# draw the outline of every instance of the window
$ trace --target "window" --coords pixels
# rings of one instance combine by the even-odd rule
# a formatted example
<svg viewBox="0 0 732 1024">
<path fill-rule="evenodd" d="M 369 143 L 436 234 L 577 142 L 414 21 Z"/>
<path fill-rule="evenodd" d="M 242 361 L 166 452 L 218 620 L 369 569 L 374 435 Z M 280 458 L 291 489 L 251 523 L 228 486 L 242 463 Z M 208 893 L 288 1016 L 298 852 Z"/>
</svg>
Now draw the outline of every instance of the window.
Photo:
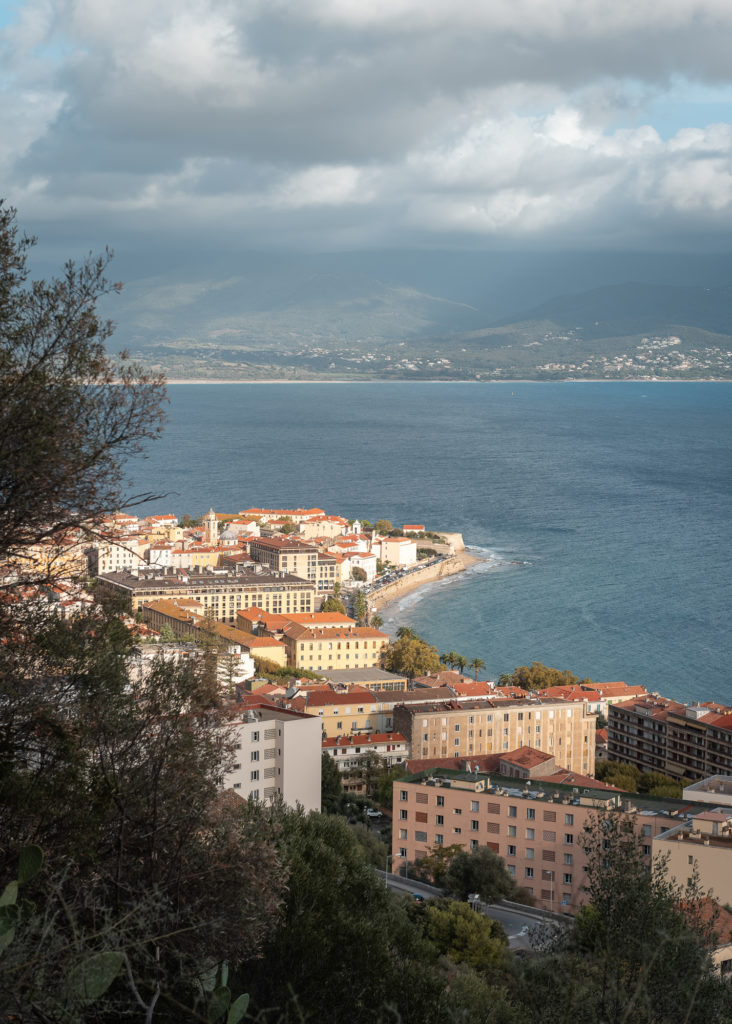
<svg viewBox="0 0 732 1024">
<path fill-rule="evenodd" d="M 516 846 L 514 845 L 508 845 L 507 850 L 507 855 L 511 857 L 516 856 Z"/>
<path fill-rule="evenodd" d="M 438 814 L 437 816 L 436 814 L 436 824 L 439 825 L 443 825 L 444 823 L 444 817 L 442 814 Z"/>
<path fill-rule="evenodd" d="M 400 812 L 400 820 L 407 820 L 408 816 L 408 812 L 407 809 L 401 809 Z"/>
<path fill-rule="evenodd" d="M 535 837 L 535 829 L 533 828 L 527 828 L 526 831 L 526 838 L 532 841 Z"/>
<path fill-rule="evenodd" d="M 688 858 L 688 863 L 689 865 L 693 865 L 694 861 L 694 859 L 693 855 L 689 855 Z"/>
<path fill-rule="evenodd" d="M 470 849 L 477 849 L 479 845 L 479 841 L 476 839 L 471 839 L 470 842 Z"/>
<path fill-rule="evenodd" d="M 427 842 L 427 833 L 422 831 L 415 831 L 415 842 Z"/>
<path fill-rule="evenodd" d="M 535 809 L 533 808 L 527 808 L 526 815 L 527 819 L 531 819 L 530 820 L 535 818 Z"/>
<path fill-rule="evenodd" d="M 526 867 L 525 870 L 525 877 L 528 878 L 533 878 L 534 876 L 534 871 L 533 867 Z"/>
<path fill-rule="evenodd" d="M 563 884 L 568 885 L 572 884 L 573 877 L 571 873 L 563 873 Z"/>
<path fill-rule="evenodd" d="M 569 833 L 568 833 L 564 835 L 564 843 L 567 845 L 573 845 L 573 834 Z"/>
<path fill-rule="evenodd" d="M 643 855 L 647 857 L 651 857 L 651 846 L 649 845 L 643 845 Z"/>
<path fill-rule="evenodd" d="M 405 829 L 400 829 L 399 832 L 399 839 L 402 840 L 406 840 L 407 838 L 407 830 Z"/>
<path fill-rule="evenodd" d="M 235 763 L 233 766 L 233 770 L 238 770 L 242 768 L 241 763 Z"/>
<path fill-rule="evenodd" d="M 574 817 L 572 813 L 566 813 L 564 819 L 565 825 L 574 825 Z"/>
<path fill-rule="evenodd" d="M 233 788 L 236 789 L 240 789 L 241 787 L 241 783 L 234 783 Z"/>
<path fill-rule="evenodd" d="M 437 833 L 436 835 L 435 833 L 435 841 L 436 845 L 443 845 L 444 841 L 444 835 L 442 834 Z"/>
<path fill-rule="evenodd" d="M 643 835 L 646 837 L 650 837 L 652 834 L 652 829 L 651 825 L 643 825 Z"/>
<path fill-rule="evenodd" d="M 259 779 L 259 770 L 254 770 L 250 772 L 250 781 L 258 781 Z"/>
<path fill-rule="evenodd" d="M 252 743 L 259 743 L 259 730 L 256 730 L 258 731 L 252 733 Z"/>
<path fill-rule="evenodd" d="M 479 812 L 479 802 L 477 801 L 471 801 L 471 811 L 475 813 Z"/>
<path fill-rule="evenodd" d="M 250 758 L 252 762 L 256 762 L 259 761 L 259 751 L 257 750 L 251 752 Z"/>
<path fill-rule="evenodd" d="M 403 801 L 407 801 L 408 799 L 408 791 L 402 790 L 400 790 L 400 800 Z M 438 800 L 439 802 L 439 797 Z"/>
<path fill-rule="evenodd" d="M 471 830 L 474 831 L 478 831 L 479 829 L 479 824 L 478 820 L 474 819 L 471 819 Z"/>
<path fill-rule="evenodd" d="M 513 818 L 517 817 L 517 807 L 513 805 L 510 805 L 508 809 L 508 817 Z"/>
<path fill-rule="evenodd" d="M 510 825 L 507 827 L 508 831 L 508 836 L 511 837 L 515 837 L 517 833 L 517 830 L 515 825 Z"/>
<path fill-rule="evenodd" d="M 444 806 L 444 796 L 437 795 L 437 806 Z"/>
<path fill-rule="evenodd" d="M 565 865 L 572 866 L 573 864 L 573 854 L 569 853 L 565 853 L 563 859 Z"/>
</svg>

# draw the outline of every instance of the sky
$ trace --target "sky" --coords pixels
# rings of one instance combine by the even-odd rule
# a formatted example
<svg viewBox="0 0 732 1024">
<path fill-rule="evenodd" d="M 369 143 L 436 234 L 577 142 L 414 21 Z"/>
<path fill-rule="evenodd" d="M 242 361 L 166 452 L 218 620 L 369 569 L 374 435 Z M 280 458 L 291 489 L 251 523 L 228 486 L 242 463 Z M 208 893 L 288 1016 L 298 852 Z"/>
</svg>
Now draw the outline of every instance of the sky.
<svg viewBox="0 0 732 1024">
<path fill-rule="evenodd" d="M 728 0 L 354 0 L 98 0 L 0 0 L 0 194 L 19 210 L 19 220 L 52 246 L 211 250 L 228 248 L 325 251 L 391 248 L 729 252 L 732 224 L 732 3 Z"/>
</svg>

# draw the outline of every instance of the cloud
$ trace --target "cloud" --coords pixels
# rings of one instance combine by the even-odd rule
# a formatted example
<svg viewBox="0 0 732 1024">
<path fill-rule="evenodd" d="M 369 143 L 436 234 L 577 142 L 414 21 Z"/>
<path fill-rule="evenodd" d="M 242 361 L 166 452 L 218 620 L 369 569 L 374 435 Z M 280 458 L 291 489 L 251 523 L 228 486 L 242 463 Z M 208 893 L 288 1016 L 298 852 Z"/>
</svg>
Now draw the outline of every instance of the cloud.
<svg viewBox="0 0 732 1024">
<path fill-rule="evenodd" d="M 236 0 L 130 0 L 123 11 L 109 0 L 25 0 L 15 20 L 0 31 L 0 162 L 9 197 L 41 234 L 46 220 L 114 240 L 117 232 L 163 245 L 165 238 L 197 238 L 202 246 L 245 237 L 251 245 L 315 247 L 436 243 L 464 244 L 653 245 L 671 234 L 720 236 L 732 228 L 732 137 L 729 124 L 703 122 L 705 90 L 719 101 L 732 92 L 727 51 L 732 8 L 725 0 L 621 0 L 611 5 L 595 0 L 493 0 L 489 5 L 467 0 L 251 0 L 244 6 Z M 699 121 L 655 128 L 658 110 L 672 111 L 686 87 L 698 97 Z"/>
</svg>

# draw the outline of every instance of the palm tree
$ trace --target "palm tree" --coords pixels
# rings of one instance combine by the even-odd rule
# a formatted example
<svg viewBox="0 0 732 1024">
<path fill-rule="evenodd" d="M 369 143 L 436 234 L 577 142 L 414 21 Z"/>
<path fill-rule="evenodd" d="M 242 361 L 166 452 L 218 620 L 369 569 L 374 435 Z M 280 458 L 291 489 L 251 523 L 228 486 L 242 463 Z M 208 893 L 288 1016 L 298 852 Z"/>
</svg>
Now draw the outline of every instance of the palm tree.
<svg viewBox="0 0 732 1024">
<path fill-rule="evenodd" d="M 461 654 L 455 658 L 455 664 L 458 668 L 462 675 L 467 664 L 467 660 Z"/>
<path fill-rule="evenodd" d="M 445 664 L 451 668 L 453 668 L 456 663 L 458 656 L 455 651 L 450 651 L 443 655 L 441 659 L 444 665 Z"/>
<path fill-rule="evenodd" d="M 479 670 L 485 668 L 485 663 L 483 659 L 479 658 L 474 658 L 468 662 L 468 666 L 474 670 L 474 676 L 476 682 L 477 680 Z"/>
</svg>

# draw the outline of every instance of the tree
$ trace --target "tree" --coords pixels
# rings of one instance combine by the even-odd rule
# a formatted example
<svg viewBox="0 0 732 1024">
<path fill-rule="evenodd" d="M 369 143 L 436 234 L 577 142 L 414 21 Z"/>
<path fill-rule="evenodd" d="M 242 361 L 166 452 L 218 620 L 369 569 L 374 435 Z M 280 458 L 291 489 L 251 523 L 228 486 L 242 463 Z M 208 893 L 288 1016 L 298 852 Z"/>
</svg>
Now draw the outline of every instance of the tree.
<svg viewBox="0 0 732 1024">
<path fill-rule="evenodd" d="M 470 851 L 461 850 L 451 861 L 443 882 L 443 887 L 446 894 L 460 900 L 465 900 L 470 893 L 479 893 L 483 902 L 492 903 L 502 899 L 510 899 L 516 895 L 517 885 L 507 872 L 504 861 L 488 847 L 480 846 Z"/>
<path fill-rule="evenodd" d="M 426 874 L 437 887 L 442 885 L 452 860 L 460 854 L 462 847 L 456 843 L 446 845 L 434 845 L 429 852 L 418 861 L 416 865 L 420 873 Z"/>
<path fill-rule="evenodd" d="M 73 529 L 95 527 L 105 514 L 144 498 L 125 493 L 123 467 L 126 459 L 140 453 L 148 439 L 158 436 L 163 424 L 164 378 L 144 372 L 123 353 L 117 359 L 106 353 L 105 342 L 112 333 L 112 325 L 97 314 L 98 299 L 121 288 L 104 277 L 112 254 L 89 259 L 78 266 L 69 261 L 61 278 L 26 284 L 30 272 L 27 259 L 35 240 L 19 235 L 15 210 L 0 203 L 0 490 L 0 560 L 17 562 L 27 545 L 60 539 Z"/>
<path fill-rule="evenodd" d="M 429 1024 L 436 1021 L 436 1007 L 443 984 L 434 968 L 435 954 L 410 922 L 404 904 L 393 899 L 382 880 L 377 877 L 347 823 L 337 816 L 302 813 L 275 806 L 270 813 L 280 828 L 282 856 L 290 879 L 280 922 L 271 939 L 264 945 L 261 958 L 246 965 L 239 986 L 250 992 L 257 1021 L 288 1024 L 310 1019 L 345 1024 L 400 1020 Z"/>
<path fill-rule="evenodd" d="M 465 657 L 460 655 L 456 658 L 455 663 L 460 673 L 463 674 L 466 666 L 467 665 L 467 661 Z"/>
<path fill-rule="evenodd" d="M 341 774 L 335 760 L 324 750 L 321 757 L 321 806 L 324 812 L 337 813 L 343 793 Z"/>
<path fill-rule="evenodd" d="M 411 679 L 419 675 L 438 672 L 440 668 L 440 664 L 437 649 L 416 635 L 404 635 L 391 644 L 387 646 L 382 656 L 383 667 L 388 671 L 405 675 Z"/>
<path fill-rule="evenodd" d="M 500 966 L 506 957 L 508 941 L 505 931 L 499 923 L 473 910 L 464 902 L 446 901 L 438 905 L 431 904 L 427 906 L 427 935 L 442 954 L 448 956 L 453 963 L 465 963 L 479 971 L 485 971 Z"/>
<path fill-rule="evenodd" d="M 468 662 L 468 666 L 474 670 L 474 675 L 476 682 L 478 677 L 478 673 L 481 669 L 485 668 L 485 661 L 480 658 L 473 658 Z"/>
<path fill-rule="evenodd" d="M 367 582 L 367 576 L 366 571 L 362 568 L 357 566 L 352 569 L 351 575 L 353 579 L 359 582 Z"/>
<path fill-rule="evenodd" d="M 516 667 L 511 675 L 503 674 L 499 680 L 500 685 L 515 686 L 528 690 L 544 689 L 548 687 L 576 685 L 580 683 L 580 679 L 567 670 L 562 671 L 548 667 L 535 660 L 530 667 L 524 665 Z M 590 679 L 586 679 L 581 682 L 590 683 Z"/>
<path fill-rule="evenodd" d="M 370 626 L 375 629 L 380 629 L 384 621 L 382 617 L 379 614 L 375 613 L 371 616 L 369 623 Z"/>
<path fill-rule="evenodd" d="M 321 612 L 330 612 L 339 613 L 345 616 L 346 612 L 344 604 L 339 599 L 334 596 L 328 596 L 323 602 L 320 609 Z"/>
<path fill-rule="evenodd" d="M 362 590 L 358 590 L 355 595 L 354 600 L 354 613 L 359 626 L 365 625 L 368 617 L 368 603 Z"/>
<path fill-rule="evenodd" d="M 720 1022 L 730 1020 L 730 987 L 715 975 L 711 963 L 712 933 L 699 912 L 703 895 L 695 877 L 683 887 L 669 881 L 664 860 L 656 860 L 651 871 L 647 870 L 640 839 L 629 816 L 617 813 L 599 814 L 586 828 L 584 845 L 587 855 L 586 888 L 589 904 L 578 913 L 571 928 L 558 934 L 533 964 L 527 962 L 522 990 L 527 1007 L 538 1017 L 549 1022 L 575 1020 L 583 1024 L 602 1020 L 612 1024 L 629 1021 L 645 1024 L 698 1020 Z"/>
<path fill-rule="evenodd" d="M 378 519 L 374 525 L 374 530 L 378 533 L 383 535 L 390 534 L 393 528 L 392 523 L 387 519 Z"/>
</svg>

